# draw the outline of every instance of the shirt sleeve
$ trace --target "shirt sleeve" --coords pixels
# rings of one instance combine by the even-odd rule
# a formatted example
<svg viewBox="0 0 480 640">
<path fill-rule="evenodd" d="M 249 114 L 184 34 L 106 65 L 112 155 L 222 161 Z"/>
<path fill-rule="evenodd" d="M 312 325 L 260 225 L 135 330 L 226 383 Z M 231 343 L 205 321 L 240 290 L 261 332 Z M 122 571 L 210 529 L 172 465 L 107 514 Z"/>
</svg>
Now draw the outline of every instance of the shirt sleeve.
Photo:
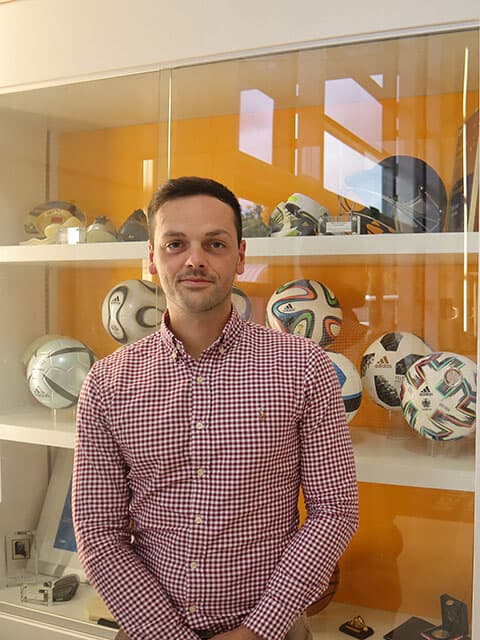
<svg viewBox="0 0 480 640">
<path fill-rule="evenodd" d="M 120 450 L 109 429 L 108 414 L 102 394 L 102 386 L 96 376 L 97 364 L 91 370 L 85 381 L 79 401 L 77 415 L 77 430 L 72 491 L 72 510 L 79 557 L 88 578 L 105 602 L 118 623 L 132 640 L 156 640 L 160 637 L 182 640 L 198 640 L 197 636 L 184 625 L 181 617 L 156 579 L 144 566 L 132 548 L 129 509 L 129 491 L 126 476 L 127 468 Z"/>
<path fill-rule="evenodd" d="M 328 357 L 321 349 L 314 348 L 305 374 L 305 400 L 299 429 L 301 445 L 301 480 L 308 518 L 286 548 L 267 584 L 265 591 L 257 604 L 245 619 L 242 624 L 267 640 L 283 640 L 291 625 L 326 589 L 336 563 L 346 548 L 358 525 L 358 495 L 353 450 L 337 377 Z"/>
</svg>

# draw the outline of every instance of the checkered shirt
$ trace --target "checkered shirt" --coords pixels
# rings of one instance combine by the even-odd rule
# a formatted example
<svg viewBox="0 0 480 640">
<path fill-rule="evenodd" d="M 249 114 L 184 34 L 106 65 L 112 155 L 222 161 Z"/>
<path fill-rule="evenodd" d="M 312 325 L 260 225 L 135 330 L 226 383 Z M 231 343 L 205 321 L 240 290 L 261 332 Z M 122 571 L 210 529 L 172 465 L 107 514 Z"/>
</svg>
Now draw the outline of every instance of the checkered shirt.
<svg viewBox="0 0 480 640">
<path fill-rule="evenodd" d="M 220 337 L 195 360 L 191 357 L 168 328 L 168 313 L 155 333 L 93 364 L 79 399 L 73 487 L 73 512 L 79 555 L 87 575 L 131 640 L 197 640 L 194 630 L 226 631 L 242 624 L 267 640 L 282 640 L 295 619 L 324 591 L 336 562 L 356 529 L 358 509 L 354 459 L 336 374 L 325 352 L 310 340 L 280 333 L 241 319 L 234 310 Z M 298 529 L 298 492 L 301 484 L 308 513 L 307 521 Z"/>
</svg>

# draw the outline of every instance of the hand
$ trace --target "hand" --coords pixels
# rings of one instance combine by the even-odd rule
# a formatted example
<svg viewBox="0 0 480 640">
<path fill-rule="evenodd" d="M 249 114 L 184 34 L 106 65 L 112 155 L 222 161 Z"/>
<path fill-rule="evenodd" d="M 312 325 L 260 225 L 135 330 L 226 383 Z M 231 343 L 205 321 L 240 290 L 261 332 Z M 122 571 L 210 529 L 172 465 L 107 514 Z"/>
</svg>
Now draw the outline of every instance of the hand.
<svg viewBox="0 0 480 640">
<path fill-rule="evenodd" d="M 240 627 L 224 633 L 219 634 L 214 636 L 211 640 L 262 640 L 262 638 L 255 633 L 245 627 L 241 626 Z"/>
</svg>

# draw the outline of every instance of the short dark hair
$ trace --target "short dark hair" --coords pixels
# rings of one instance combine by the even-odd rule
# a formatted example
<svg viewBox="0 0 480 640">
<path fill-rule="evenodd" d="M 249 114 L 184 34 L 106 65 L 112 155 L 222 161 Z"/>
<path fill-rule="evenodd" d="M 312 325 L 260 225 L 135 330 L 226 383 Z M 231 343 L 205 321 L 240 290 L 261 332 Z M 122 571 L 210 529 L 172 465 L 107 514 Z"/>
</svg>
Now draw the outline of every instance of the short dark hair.
<svg viewBox="0 0 480 640">
<path fill-rule="evenodd" d="M 147 214 L 150 239 L 153 245 L 154 225 L 154 218 L 160 207 L 169 201 L 179 198 L 198 195 L 208 195 L 218 199 L 231 207 L 234 215 L 234 222 L 237 234 L 238 245 L 242 238 L 242 219 L 240 203 L 232 191 L 222 184 L 212 179 L 194 176 L 182 176 L 184 177 L 174 178 L 169 180 L 159 187 L 153 195 L 149 205 Z"/>
</svg>

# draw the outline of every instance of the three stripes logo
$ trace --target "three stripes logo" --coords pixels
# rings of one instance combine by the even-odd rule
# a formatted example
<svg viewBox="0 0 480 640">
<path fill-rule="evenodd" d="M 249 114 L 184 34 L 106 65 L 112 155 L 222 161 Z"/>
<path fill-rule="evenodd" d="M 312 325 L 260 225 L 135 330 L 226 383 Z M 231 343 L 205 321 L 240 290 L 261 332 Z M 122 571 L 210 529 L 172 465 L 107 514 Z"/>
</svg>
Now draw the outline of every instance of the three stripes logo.
<svg viewBox="0 0 480 640">
<path fill-rule="evenodd" d="M 374 366 L 377 368 L 391 368 L 391 365 L 386 355 L 384 355 L 376 362 Z"/>
</svg>

